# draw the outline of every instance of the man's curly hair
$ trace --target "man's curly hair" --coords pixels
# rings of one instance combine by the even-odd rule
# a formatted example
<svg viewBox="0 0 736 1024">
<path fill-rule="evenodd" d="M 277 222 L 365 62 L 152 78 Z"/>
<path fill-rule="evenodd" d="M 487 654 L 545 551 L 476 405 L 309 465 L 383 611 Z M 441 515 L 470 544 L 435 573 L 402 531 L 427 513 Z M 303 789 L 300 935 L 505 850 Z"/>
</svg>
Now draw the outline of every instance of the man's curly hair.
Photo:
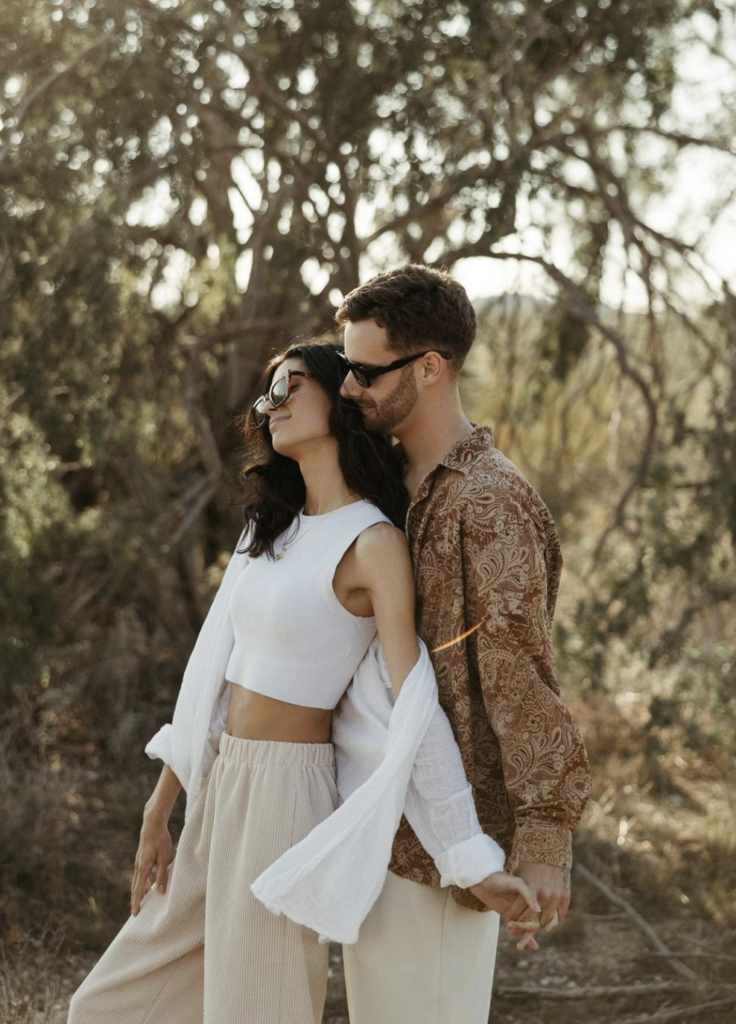
<svg viewBox="0 0 736 1024">
<path fill-rule="evenodd" d="M 452 353 L 454 371 L 459 371 L 474 341 L 477 323 L 474 309 L 464 288 L 445 271 L 418 264 L 409 264 L 377 275 L 348 294 L 336 312 L 336 321 L 341 324 L 372 319 L 387 332 L 390 347 L 401 355 L 434 347 Z"/>
</svg>

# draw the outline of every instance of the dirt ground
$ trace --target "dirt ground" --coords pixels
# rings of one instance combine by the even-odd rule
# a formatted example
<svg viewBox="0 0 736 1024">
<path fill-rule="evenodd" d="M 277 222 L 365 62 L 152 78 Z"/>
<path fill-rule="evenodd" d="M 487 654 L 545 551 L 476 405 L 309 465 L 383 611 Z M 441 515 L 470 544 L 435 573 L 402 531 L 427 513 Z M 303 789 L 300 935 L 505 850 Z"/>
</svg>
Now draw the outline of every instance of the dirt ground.
<svg viewBox="0 0 736 1024">
<path fill-rule="evenodd" d="M 502 928 L 495 974 L 491 1024 L 643 1024 L 678 1021 L 688 1024 L 736 1024 L 736 886 L 736 841 L 729 762 L 669 756 L 657 765 L 662 776 L 652 777 L 636 759 L 607 758 L 597 750 L 600 784 L 576 840 L 572 908 L 563 926 L 540 940 L 541 952 L 518 952 Z M 60 780 L 65 807 L 61 823 L 48 841 L 46 875 L 39 886 L 2 894 L 3 909 L 18 919 L 0 950 L 0 1024 L 64 1024 L 70 996 L 125 919 L 128 888 L 144 796 L 150 790 L 150 773 L 112 772 L 93 750 L 70 744 L 60 759 Z M 328 999 L 322 1024 L 348 1024 L 340 947 L 332 946 Z M 44 936 L 37 922 L 50 921 Z"/>
<path fill-rule="evenodd" d="M 657 933 L 670 947 L 681 953 L 698 978 L 687 979 L 673 966 L 671 957 L 655 954 L 650 940 L 624 911 L 613 909 L 594 912 L 573 909 L 564 926 L 546 938 L 539 953 L 518 953 L 503 932 L 497 961 L 491 1024 L 630 1024 L 676 1020 L 700 1024 L 733 1024 L 736 1019 L 736 985 L 731 983 L 736 965 L 736 957 L 714 950 L 705 927 L 684 931 L 679 921 L 658 925 Z M 61 953 L 43 978 L 38 994 L 45 1007 L 36 1015 L 11 1015 L 1 1024 L 14 1024 L 18 1020 L 59 1024 L 65 1021 L 70 994 L 96 961 L 97 953 Z M 348 1024 L 340 946 L 330 947 L 330 980 L 323 1024 Z"/>
</svg>

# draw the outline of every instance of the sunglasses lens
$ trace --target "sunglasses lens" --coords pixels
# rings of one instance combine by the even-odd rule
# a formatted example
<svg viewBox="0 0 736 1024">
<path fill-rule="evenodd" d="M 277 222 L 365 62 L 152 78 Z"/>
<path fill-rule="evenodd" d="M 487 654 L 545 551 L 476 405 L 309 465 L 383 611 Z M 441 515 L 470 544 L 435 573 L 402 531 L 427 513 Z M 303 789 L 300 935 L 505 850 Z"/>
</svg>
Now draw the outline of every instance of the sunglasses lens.
<svg viewBox="0 0 736 1024">
<path fill-rule="evenodd" d="M 359 364 L 355 364 L 351 362 L 345 357 L 343 355 L 344 365 L 344 377 L 347 377 L 348 374 L 352 373 L 354 379 L 359 386 L 366 388 L 370 386 L 370 381 L 363 371 L 359 368 Z"/>
<path fill-rule="evenodd" d="M 266 401 L 265 397 L 260 397 L 253 406 L 253 419 L 256 427 L 262 426 L 266 419 L 265 410 Z"/>
<path fill-rule="evenodd" d="M 269 399 L 273 407 L 279 407 L 289 397 L 289 382 L 287 376 L 283 376 L 273 383 L 269 392 Z"/>
</svg>

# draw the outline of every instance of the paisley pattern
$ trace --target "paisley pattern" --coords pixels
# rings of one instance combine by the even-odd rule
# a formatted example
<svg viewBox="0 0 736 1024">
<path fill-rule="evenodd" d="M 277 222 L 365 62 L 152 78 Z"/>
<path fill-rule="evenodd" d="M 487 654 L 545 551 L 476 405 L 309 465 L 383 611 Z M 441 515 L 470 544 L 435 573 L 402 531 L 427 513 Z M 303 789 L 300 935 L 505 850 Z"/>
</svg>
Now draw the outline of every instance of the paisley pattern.
<svg viewBox="0 0 736 1024">
<path fill-rule="evenodd" d="M 417 583 L 417 630 L 430 649 L 449 641 L 482 620 L 480 627 L 464 640 L 432 655 L 442 705 L 451 722 L 474 794 L 481 827 L 505 849 L 510 871 L 523 859 L 567 868 L 572 864 L 571 839 L 591 792 L 590 769 L 582 737 L 561 698 L 556 677 L 551 637 L 551 623 L 560 581 L 562 557 L 554 520 L 542 500 L 512 462 L 496 449 L 490 427 L 475 427 L 473 433 L 454 446 L 421 486 L 409 510 L 406 523 Z M 439 886 L 439 874 L 405 818 L 401 819 L 389 867 L 395 874 L 432 886 Z M 453 886 L 452 895 L 459 904 L 481 911 L 488 909 L 468 891 Z"/>
</svg>

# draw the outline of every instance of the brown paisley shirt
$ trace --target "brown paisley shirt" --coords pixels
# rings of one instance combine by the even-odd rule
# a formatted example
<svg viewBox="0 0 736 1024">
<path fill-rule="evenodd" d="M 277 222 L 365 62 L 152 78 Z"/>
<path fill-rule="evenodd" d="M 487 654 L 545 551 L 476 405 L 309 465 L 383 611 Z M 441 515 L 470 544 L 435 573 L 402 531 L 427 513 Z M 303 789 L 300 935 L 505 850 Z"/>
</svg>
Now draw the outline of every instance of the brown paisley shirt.
<svg viewBox="0 0 736 1024">
<path fill-rule="evenodd" d="M 491 429 L 481 426 L 451 448 L 440 464 L 425 478 L 408 511 L 406 524 L 417 584 L 417 630 L 431 651 L 481 623 L 467 638 L 432 654 L 441 704 L 450 719 L 474 795 L 481 827 L 504 848 L 511 871 L 523 860 L 565 867 L 572 865 L 571 838 L 591 793 L 590 768 L 581 735 L 561 698 L 556 678 L 551 635 L 551 625 L 563 561 L 554 521 L 543 501 L 517 468 L 495 446 Z M 395 874 L 431 886 L 439 886 L 438 870 L 403 817 L 388 866 Z M 452 895 L 459 904 L 481 911 L 488 909 L 467 890 L 452 887 Z"/>
</svg>

